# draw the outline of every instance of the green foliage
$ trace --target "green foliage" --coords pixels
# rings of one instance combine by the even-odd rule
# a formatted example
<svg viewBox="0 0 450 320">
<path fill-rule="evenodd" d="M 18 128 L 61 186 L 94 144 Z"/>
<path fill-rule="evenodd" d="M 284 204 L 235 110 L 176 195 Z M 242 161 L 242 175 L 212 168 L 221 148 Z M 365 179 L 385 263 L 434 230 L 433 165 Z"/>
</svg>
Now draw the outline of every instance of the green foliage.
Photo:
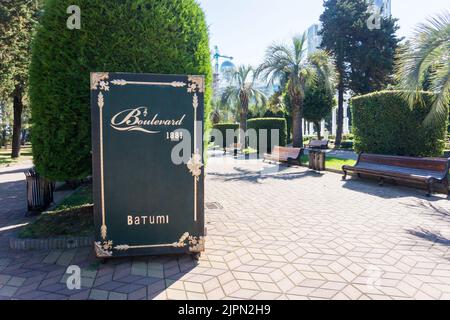
<svg viewBox="0 0 450 320">
<path fill-rule="evenodd" d="M 286 120 L 282 118 L 255 118 L 247 121 L 247 126 L 248 130 L 254 129 L 256 132 L 258 143 L 257 141 L 257 146 L 250 145 L 252 148 L 257 149 L 260 154 L 265 152 L 270 153 L 272 144 L 271 135 L 271 130 L 279 130 L 279 141 L 273 141 L 274 145 L 287 146 L 287 127 Z M 267 130 L 267 150 L 262 150 L 261 145 L 260 134 L 260 130 Z M 261 134 L 262 137 L 262 131 Z"/>
<path fill-rule="evenodd" d="M 293 142 L 294 147 L 303 147 L 303 130 L 302 126 L 303 108 L 306 87 L 312 83 L 319 75 L 326 79 L 334 78 L 334 68 L 330 68 L 328 53 L 322 52 L 317 54 L 322 57 L 316 60 L 308 59 L 307 54 L 307 36 L 305 32 L 302 36 L 294 37 L 290 46 L 282 44 L 274 44 L 267 49 L 266 55 L 264 61 L 257 70 L 259 74 L 270 83 L 278 81 L 282 83 L 289 97 L 290 110 L 292 114 Z M 329 84 L 333 81 L 327 81 Z"/>
<path fill-rule="evenodd" d="M 441 156 L 444 149 L 447 125 L 447 121 L 443 121 L 432 127 L 427 127 L 422 124 L 424 120 L 431 109 L 435 96 L 429 93 L 422 92 L 420 93 L 423 104 L 416 103 L 411 109 L 408 102 L 403 99 L 401 91 L 383 91 L 353 98 L 351 102 L 352 106 L 354 123 L 355 147 L 356 151 L 383 154 L 406 156 Z"/>
<path fill-rule="evenodd" d="M 369 2 L 365 0 L 325 0 L 324 5 L 325 9 L 320 18 L 322 25 L 322 48 L 329 51 L 334 55 L 342 86 L 349 89 L 358 94 L 362 94 L 384 89 L 392 81 L 391 76 L 393 72 L 395 52 L 399 41 L 395 34 L 398 29 L 397 19 L 381 17 L 381 28 L 372 30 L 368 29 L 367 22 L 372 14 L 368 12 Z"/>
<path fill-rule="evenodd" d="M 350 140 L 343 140 L 341 143 L 340 148 L 343 149 L 353 150 L 354 146 L 354 141 Z"/>
<path fill-rule="evenodd" d="M 417 102 L 417 91 L 424 90 L 437 93 L 437 97 L 435 100 L 428 116 L 425 120 L 428 126 L 434 126 L 436 121 L 438 124 L 446 119 L 448 115 L 448 106 L 450 102 L 450 71 L 449 54 L 450 24 L 450 12 L 446 12 L 441 15 L 428 19 L 427 23 L 419 25 L 413 37 L 403 47 L 398 56 L 397 73 L 397 79 L 399 83 L 399 87 L 405 91 L 405 97 L 411 105 Z"/>
<path fill-rule="evenodd" d="M 320 123 L 327 115 L 331 113 L 334 105 L 334 96 L 333 92 L 328 89 L 323 81 L 319 80 L 316 83 L 309 87 L 307 89 L 305 93 L 304 106 L 304 118 L 308 121 L 313 122 L 316 128 L 316 130 L 320 131 Z"/>
<path fill-rule="evenodd" d="M 24 107 L 27 101 L 26 96 L 28 85 L 28 73 L 30 64 L 31 42 L 35 27 L 38 10 L 36 2 L 31 0 L 10 0 L 6 1 L 0 1 L 0 102 L 8 104 L 9 100 L 13 102 L 13 115 L 12 145 L 11 158 L 19 158 L 21 145 L 20 137 L 21 133 Z M 4 125 L 1 133 L 3 142 L 7 133 Z"/>
<path fill-rule="evenodd" d="M 255 87 L 256 74 L 251 66 L 241 66 L 229 75 L 231 80 L 229 86 L 224 91 L 221 98 L 221 103 L 224 105 L 231 104 L 237 106 L 237 112 L 239 115 L 240 128 L 246 132 L 246 125 L 249 111 L 250 103 L 254 102 L 257 109 L 260 106 L 265 106 L 267 99 L 264 93 Z M 241 137 L 241 145 L 245 145 L 244 137 Z"/>
<path fill-rule="evenodd" d="M 342 140 L 344 112 L 343 108 L 345 92 L 350 89 L 355 93 L 366 93 L 386 88 L 392 80 L 391 74 L 393 69 L 395 51 L 399 40 L 394 36 L 397 28 L 395 19 L 387 19 L 382 16 L 381 29 L 369 30 L 367 22 L 370 16 L 368 12 L 369 0 L 324 0 L 324 11 L 320 18 L 322 26 L 320 33 L 322 37 L 322 48 L 333 55 L 337 72 L 339 76 L 338 93 L 337 125 L 336 144 L 340 145 Z"/>
<path fill-rule="evenodd" d="M 43 17 L 34 42 L 30 78 L 33 127 L 32 132 L 35 163 L 38 171 L 46 177 L 57 180 L 68 180 L 82 178 L 91 173 L 91 150 L 89 74 L 94 71 L 176 74 L 199 74 L 206 75 L 207 88 L 206 99 L 207 106 L 211 94 L 210 85 L 212 79 L 207 26 L 203 12 L 195 0 L 46 0 Z M 78 5 L 82 9 L 81 30 L 70 30 L 65 26 L 68 15 L 65 11 L 69 5 Z M 208 107 L 205 116 L 205 121 L 209 122 Z"/>
<path fill-rule="evenodd" d="M 222 139 L 223 139 L 221 148 L 222 147 L 224 148 L 236 142 L 238 141 L 226 141 L 227 137 L 227 130 L 233 130 L 233 132 L 236 132 L 236 130 L 239 130 L 239 124 L 229 123 L 218 123 L 220 124 L 215 124 L 213 125 L 213 129 L 219 130 L 222 135 Z"/>
<path fill-rule="evenodd" d="M 34 28 L 36 23 L 37 7 L 33 1 L 27 0 L 0 1 L 0 46 L 1 50 L 0 55 L 0 100 L 4 101 L 13 96 L 14 91 L 20 91 L 23 96 L 28 83 L 28 71 L 30 62 L 31 42 Z"/>
</svg>

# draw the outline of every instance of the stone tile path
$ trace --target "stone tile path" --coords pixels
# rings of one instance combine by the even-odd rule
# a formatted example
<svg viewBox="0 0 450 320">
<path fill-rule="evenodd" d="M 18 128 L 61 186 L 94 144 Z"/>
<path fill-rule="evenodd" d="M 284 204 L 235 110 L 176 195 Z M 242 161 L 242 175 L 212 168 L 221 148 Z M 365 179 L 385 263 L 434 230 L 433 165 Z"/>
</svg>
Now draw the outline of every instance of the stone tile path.
<svg viewBox="0 0 450 320">
<path fill-rule="evenodd" d="M 188 256 L 174 257 L 151 257 L 119 259 L 100 264 L 94 257 L 91 248 L 61 251 L 44 251 L 22 252 L 9 250 L 7 245 L 8 231 L 0 231 L 0 299 L 278 299 L 450 299 L 450 204 L 446 197 L 425 198 L 423 191 L 406 188 L 389 186 L 381 188 L 375 183 L 356 180 L 342 181 L 339 175 L 328 173 L 322 175 L 309 172 L 304 168 L 279 168 L 254 160 L 247 161 L 219 158 L 209 158 L 206 185 L 206 202 L 211 209 L 206 210 L 208 231 L 207 250 L 198 263 Z M 11 183 L 0 171 L 0 229 L 23 220 L 24 197 L 22 182 Z M 65 270 L 70 264 L 82 267 L 82 290 L 67 290 Z"/>
</svg>

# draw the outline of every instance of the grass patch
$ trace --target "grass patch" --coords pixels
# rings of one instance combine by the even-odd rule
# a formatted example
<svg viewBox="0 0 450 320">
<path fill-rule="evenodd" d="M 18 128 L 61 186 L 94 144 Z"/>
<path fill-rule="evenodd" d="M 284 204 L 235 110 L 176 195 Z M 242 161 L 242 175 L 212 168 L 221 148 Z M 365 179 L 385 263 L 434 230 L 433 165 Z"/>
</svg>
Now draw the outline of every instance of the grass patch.
<svg viewBox="0 0 450 320">
<path fill-rule="evenodd" d="M 63 200 L 55 209 L 55 211 L 67 210 L 81 206 L 88 205 L 92 205 L 93 203 L 93 196 L 92 185 L 90 184 L 82 186 L 70 196 Z"/>
<path fill-rule="evenodd" d="M 259 152 L 255 149 L 251 148 L 246 148 L 248 149 L 245 149 L 241 152 L 245 155 L 255 154 Z"/>
<path fill-rule="evenodd" d="M 12 152 L 11 148 L 0 148 L 0 167 L 3 166 L 8 166 L 14 164 L 19 164 L 29 160 L 33 160 L 32 153 L 32 149 L 31 145 L 27 144 L 27 145 L 21 147 L 21 155 L 19 158 L 13 159 L 11 157 L 11 152 Z"/>
<path fill-rule="evenodd" d="M 351 166 L 355 165 L 357 161 L 355 160 L 347 159 L 343 159 L 335 157 L 326 156 L 326 164 L 325 162 L 326 169 L 330 169 L 342 171 L 342 166 L 346 165 L 350 165 Z M 309 157 L 308 155 L 304 155 L 301 157 L 301 161 L 302 165 L 308 166 L 309 162 Z"/>
<path fill-rule="evenodd" d="M 87 185 L 81 187 L 74 193 L 63 201 L 54 211 L 49 211 L 44 213 L 36 220 L 22 229 L 19 233 L 19 238 L 32 238 L 34 239 L 43 238 L 79 236 L 90 236 L 94 234 L 94 224 L 92 198 L 92 185 Z"/>
</svg>

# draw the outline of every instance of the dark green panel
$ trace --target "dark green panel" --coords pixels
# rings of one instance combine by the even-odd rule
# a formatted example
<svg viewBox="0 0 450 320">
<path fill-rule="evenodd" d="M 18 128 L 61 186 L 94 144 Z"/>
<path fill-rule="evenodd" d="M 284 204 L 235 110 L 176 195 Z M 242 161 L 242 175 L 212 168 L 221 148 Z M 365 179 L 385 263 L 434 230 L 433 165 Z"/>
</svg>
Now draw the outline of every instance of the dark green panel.
<svg viewBox="0 0 450 320">
<path fill-rule="evenodd" d="M 96 251 L 99 257 L 177 253 L 198 253 L 204 250 L 204 192 L 203 143 L 204 80 L 203 76 L 185 76 L 109 73 L 91 73 L 93 159 L 95 220 L 97 232 Z M 172 159 L 173 148 L 181 143 L 185 146 L 183 159 Z"/>
</svg>

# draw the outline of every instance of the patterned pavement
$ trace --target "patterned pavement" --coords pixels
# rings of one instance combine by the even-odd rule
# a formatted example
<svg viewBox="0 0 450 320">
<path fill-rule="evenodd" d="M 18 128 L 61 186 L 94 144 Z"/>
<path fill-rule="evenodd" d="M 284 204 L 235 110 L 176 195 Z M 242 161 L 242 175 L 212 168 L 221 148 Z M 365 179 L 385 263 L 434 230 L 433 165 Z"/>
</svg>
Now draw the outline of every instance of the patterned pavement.
<svg viewBox="0 0 450 320">
<path fill-rule="evenodd" d="M 380 187 L 375 183 L 355 179 L 344 182 L 339 175 L 331 173 L 317 174 L 302 168 L 281 168 L 255 160 L 246 161 L 220 157 L 209 159 L 206 185 L 207 251 L 198 262 L 187 256 L 130 258 L 111 260 L 104 264 L 96 260 L 90 248 L 59 251 L 39 251 L 21 252 L 8 249 L 8 238 L 13 231 L 6 227 L 24 222 L 25 202 L 24 183 L 18 173 L 0 170 L 0 299 L 276 299 L 450 299 L 450 203 L 444 196 L 426 198 L 423 191 L 393 186 Z M 69 290 L 66 285 L 66 270 L 71 264 L 82 267 L 82 290 Z"/>
</svg>

